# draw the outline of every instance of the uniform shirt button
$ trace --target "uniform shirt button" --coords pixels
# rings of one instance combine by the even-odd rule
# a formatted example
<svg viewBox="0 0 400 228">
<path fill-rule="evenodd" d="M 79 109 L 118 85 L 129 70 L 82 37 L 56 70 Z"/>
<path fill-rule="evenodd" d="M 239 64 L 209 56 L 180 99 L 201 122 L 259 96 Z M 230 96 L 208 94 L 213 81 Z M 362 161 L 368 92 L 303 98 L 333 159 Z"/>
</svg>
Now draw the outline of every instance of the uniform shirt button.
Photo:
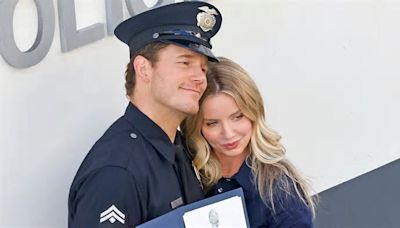
<svg viewBox="0 0 400 228">
<path fill-rule="evenodd" d="M 223 188 L 218 188 L 217 192 L 218 190 L 218 193 L 222 193 L 223 192 Z"/>
<path fill-rule="evenodd" d="M 131 133 L 130 136 L 131 138 L 136 139 L 137 137 L 138 136 L 134 133 Z"/>
</svg>

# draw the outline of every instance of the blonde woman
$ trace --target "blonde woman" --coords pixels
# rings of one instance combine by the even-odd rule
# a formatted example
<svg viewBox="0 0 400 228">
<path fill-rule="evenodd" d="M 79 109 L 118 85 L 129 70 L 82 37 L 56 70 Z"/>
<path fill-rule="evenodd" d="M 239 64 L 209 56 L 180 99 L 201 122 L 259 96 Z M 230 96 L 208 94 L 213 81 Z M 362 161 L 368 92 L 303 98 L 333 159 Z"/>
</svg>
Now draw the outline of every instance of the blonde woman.
<svg viewBox="0 0 400 228">
<path fill-rule="evenodd" d="M 226 58 L 220 57 L 220 62 L 209 66 L 208 79 L 208 86 L 200 102 L 200 110 L 198 114 L 188 117 L 183 123 L 181 128 L 188 144 L 194 154 L 194 162 L 201 175 L 204 190 L 207 195 L 214 195 L 240 187 L 243 188 L 251 228 L 268 227 L 313 227 L 312 220 L 315 210 L 314 198 L 310 194 L 308 185 L 295 168 L 286 158 L 284 148 L 280 142 L 280 136 L 266 125 L 263 100 L 253 80 L 239 65 Z"/>
</svg>

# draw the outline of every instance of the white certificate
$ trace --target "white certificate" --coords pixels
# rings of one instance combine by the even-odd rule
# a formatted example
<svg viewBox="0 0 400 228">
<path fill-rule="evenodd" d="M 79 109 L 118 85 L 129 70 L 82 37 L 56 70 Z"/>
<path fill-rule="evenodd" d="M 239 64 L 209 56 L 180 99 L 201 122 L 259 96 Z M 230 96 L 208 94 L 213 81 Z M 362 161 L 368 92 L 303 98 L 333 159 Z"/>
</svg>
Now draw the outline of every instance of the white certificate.
<svg viewBox="0 0 400 228">
<path fill-rule="evenodd" d="M 247 226 L 245 213 L 244 208 L 244 202 L 242 202 L 242 198 L 239 196 L 233 196 L 233 197 L 211 204 L 193 210 L 188 212 L 184 213 L 183 217 L 185 228 L 246 228 Z"/>
</svg>

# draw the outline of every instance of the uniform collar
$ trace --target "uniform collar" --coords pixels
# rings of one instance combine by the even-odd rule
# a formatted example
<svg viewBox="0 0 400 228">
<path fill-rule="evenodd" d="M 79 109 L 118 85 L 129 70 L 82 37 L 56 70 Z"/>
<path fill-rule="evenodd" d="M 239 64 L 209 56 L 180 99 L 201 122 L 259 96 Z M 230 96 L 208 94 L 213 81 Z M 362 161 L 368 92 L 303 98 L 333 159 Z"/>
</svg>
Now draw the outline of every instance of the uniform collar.
<svg viewBox="0 0 400 228">
<path fill-rule="evenodd" d="M 140 133 L 140 134 L 150 142 L 161 155 L 171 163 L 175 163 L 175 155 L 176 147 L 181 145 L 180 135 L 178 131 L 175 138 L 175 144 L 171 143 L 169 138 L 165 132 L 154 122 L 134 105 L 130 102 L 127 108 L 124 116 Z"/>
<path fill-rule="evenodd" d="M 251 169 L 245 160 L 242 164 L 239 170 L 232 178 L 233 179 L 235 179 L 241 186 L 245 191 L 251 192 L 255 191 L 255 187 L 253 180 L 253 175 Z"/>
</svg>

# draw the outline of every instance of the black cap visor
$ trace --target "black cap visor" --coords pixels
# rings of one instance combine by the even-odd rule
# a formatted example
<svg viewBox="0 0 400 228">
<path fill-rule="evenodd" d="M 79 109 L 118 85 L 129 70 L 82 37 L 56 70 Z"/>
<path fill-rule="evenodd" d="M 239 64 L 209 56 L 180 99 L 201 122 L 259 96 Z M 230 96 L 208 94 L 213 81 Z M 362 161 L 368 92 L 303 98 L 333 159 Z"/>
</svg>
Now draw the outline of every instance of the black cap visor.
<svg viewBox="0 0 400 228">
<path fill-rule="evenodd" d="M 166 26 L 159 28 L 154 28 L 144 31 L 132 38 L 128 44 L 130 48 L 130 55 L 132 56 L 139 50 L 145 46 L 151 43 L 156 42 L 161 42 L 165 43 L 172 44 L 182 47 L 187 48 L 196 52 L 204 55 L 208 57 L 210 61 L 214 62 L 218 62 L 218 59 L 214 55 L 211 50 L 211 45 L 207 39 L 201 37 L 201 34 L 196 27 L 179 25 L 180 26 Z"/>
<path fill-rule="evenodd" d="M 161 40 L 159 41 L 164 43 L 171 44 L 172 44 L 189 49 L 193 51 L 204 55 L 209 58 L 207 59 L 212 62 L 219 62 L 218 58 L 212 53 L 211 49 L 203 45 L 195 43 L 189 41 L 179 40 Z"/>
</svg>

